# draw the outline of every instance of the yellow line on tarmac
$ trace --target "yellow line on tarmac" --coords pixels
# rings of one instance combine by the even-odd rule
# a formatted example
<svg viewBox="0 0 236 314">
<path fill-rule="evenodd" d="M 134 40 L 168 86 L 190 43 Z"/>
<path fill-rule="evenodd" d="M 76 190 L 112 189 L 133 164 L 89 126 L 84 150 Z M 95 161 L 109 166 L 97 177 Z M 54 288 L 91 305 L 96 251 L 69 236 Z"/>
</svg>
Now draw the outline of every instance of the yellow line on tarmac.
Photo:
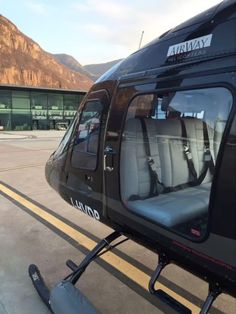
<svg viewBox="0 0 236 314">
<path fill-rule="evenodd" d="M 35 167 L 43 166 L 45 165 L 41 163 L 39 164 L 34 164 L 20 165 L 16 167 L 8 168 L 0 168 L 0 172 L 12 171 L 26 168 Z"/>
<path fill-rule="evenodd" d="M 68 225 L 31 202 L 10 189 L 1 184 L 0 185 L 0 190 L 11 198 L 15 200 L 22 205 L 38 216 L 45 220 L 53 226 L 75 240 L 81 245 L 90 251 L 97 243 L 86 236 L 80 232 Z M 148 290 L 148 285 L 150 278 L 147 274 L 142 271 L 128 262 L 124 260 L 112 252 L 109 252 L 99 257 L 110 264 L 120 272 L 143 288 Z M 161 289 L 167 293 L 178 301 L 183 304 L 191 310 L 193 314 L 199 313 L 200 309 L 195 305 L 183 297 L 179 295 L 162 284 L 160 283 L 156 284 L 156 289 Z"/>
</svg>

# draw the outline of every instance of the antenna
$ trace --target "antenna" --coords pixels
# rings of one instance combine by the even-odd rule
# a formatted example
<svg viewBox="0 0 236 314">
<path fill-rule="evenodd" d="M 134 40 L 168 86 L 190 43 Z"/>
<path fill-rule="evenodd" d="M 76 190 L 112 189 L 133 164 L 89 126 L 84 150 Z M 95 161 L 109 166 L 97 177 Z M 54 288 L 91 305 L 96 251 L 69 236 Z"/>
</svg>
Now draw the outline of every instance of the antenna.
<svg viewBox="0 0 236 314">
<path fill-rule="evenodd" d="M 144 31 L 142 31 L 140 39 L 139 45 L 138 49 L 139 48 L 140 50 L 142 42 L 144 33 Z"/>
</svg>

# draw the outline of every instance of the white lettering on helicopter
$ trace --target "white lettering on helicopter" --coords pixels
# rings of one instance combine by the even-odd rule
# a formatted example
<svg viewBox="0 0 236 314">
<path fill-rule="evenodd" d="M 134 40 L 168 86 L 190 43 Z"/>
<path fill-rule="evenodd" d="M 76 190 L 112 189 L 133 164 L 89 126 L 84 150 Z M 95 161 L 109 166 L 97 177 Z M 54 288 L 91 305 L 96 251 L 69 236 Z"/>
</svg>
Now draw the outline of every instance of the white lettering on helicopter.
<svg viewBox="0 0 236 314">
<path fill-rule="evenodd" d="M 97 210 L 95 210 L 86 205 L 85 205 L 82 203 L 76 200 L 74 201 L 71 196 L 70 199 L 72 206 L 88 215 L 89 216 L 97 220 L 100 220 L 100 216 Z"/>
<path fill-rule="evenodd" d="M 184 53 L 189 52 L 195 50 L 206 48 L 211 46 L 212 37 L 212 33 L 208 35 L 196 38 L 192 40 L 187 41 L 174 45 L 170 46 L 168 50 L 167 57 L 168 57 Z"/>
<path fill-rule="evenodd" d="M 39 280 L 39 277 L 37 273 L 35 271 L 32 275 L 32 279 L 35 281 Z"/>
</svg>

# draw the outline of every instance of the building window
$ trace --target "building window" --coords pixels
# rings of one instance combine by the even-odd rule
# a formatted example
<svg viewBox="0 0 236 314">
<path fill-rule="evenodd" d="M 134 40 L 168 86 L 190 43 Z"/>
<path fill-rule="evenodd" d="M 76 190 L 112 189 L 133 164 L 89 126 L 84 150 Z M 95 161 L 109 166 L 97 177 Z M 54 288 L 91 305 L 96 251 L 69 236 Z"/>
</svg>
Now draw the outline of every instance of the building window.
<svg viewBox="0 0 236 314">
<path fill-rule="evenodd" d="M 56 127 L 57 122 L 62 121 L 63 119 L 63 95 L 59 94 L 48 94 L 48 117 L 50 121 L 50 128 L 51 128 L 55 129 Z"/>
<path fill-rule="evenodd" d="M 49 128 L 48 121 L 48 110 L 47 105 L 48 99 L 47 94 L 42 93 L 38 93 L 32 92 L 31 95 L 31 107 L 32 119 L 33 129 L 47 129 Z"/>
<path fill-rule="evenodd" d="M 71 121 L 72 121 L 74 117 L 79 105 L 78 96 L 76 95 L 71 95 L 67 94 L 69 95 L 64 95 L 64 120 Z"/>
<path fill-rule="evenodd" d="M 12 94 L 12 126 L 13 130 L 30 130 L 32 127 L 31 113 L 30 106 L 30 97 L 29 92 L 17 91 L 13 91 Z"/>
<path fill-rule="evenodd" d="M 3 130 L 10 130 L 11 128 L 11 94 L 9 91 L 1 90 L 0 91 L 0 128 Z"/>
<path fill-rule="evenodd" d="M 185 235 L 194 239 L 199 239 L 205 235 L 208 218 L 208 208 L 212 181 L 214 174 L 214 169 L 222 137 L 232 104 L 232 95 L 226 88 L 209 88 L 169 93 L 157 95 L 153 94 L 137 96 L 130 104 L 123 133 L 122 140 L 120 166 L 120 181 L 121 195 L 123 202 L 130 211 L 152 222 Z"/>
<path fill-rule="evenodd" d="M 29 92 L 19 92 L 13 91 L 12 94 L 12 107 L 13 109 L 28 110 L 29 112 L 30 108 L 30 99 Z"/>
<path fill-rule="evenodd" d="M 90 101 L 86 103 L 82 112 L 80 116 L 80 121 L 78 126 L 76 130 L 76 136 L 73 149 L 72 156 L 72 166 L 76 168 L 82 168 L 86 169 L 95 170 L 97 163 L 97 156 L 99 140 L 100 128 L 101 119 L 103 107 L 99 100 L 93 100 L 95 101 Z"/>
</svg>

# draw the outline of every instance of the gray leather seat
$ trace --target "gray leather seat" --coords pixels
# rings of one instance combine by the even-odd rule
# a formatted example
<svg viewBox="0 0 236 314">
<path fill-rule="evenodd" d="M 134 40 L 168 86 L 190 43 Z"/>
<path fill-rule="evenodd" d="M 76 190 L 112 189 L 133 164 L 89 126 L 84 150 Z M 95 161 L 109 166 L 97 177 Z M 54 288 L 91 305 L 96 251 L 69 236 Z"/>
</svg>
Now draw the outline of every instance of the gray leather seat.
<svg viewBox="0 0 236 314">
<path fill-rule="evenodd" d="M 120 181 L 122 198 L 128 208 L 137 214 L 157 223 L 170 227 L 198 217 L 207 213 L 211 183 L 211 177 L 208 172 L 201 185 L 190 187 L 174 192 L 162 194 L 154 197 L 148 198 L 151 180 L 150 177 L 144 143 L 144 139 L 140 119 L 136 118 L 127 121 L 126 123 L 121 150 L 121 174 Z M 183 151 L 183 147 L 181 123 L 178 119 L 163 120 L 145 119 L 152 158 L 154 160 L 159 180 L 163 183 L 165 187 L 173 187 L 190 182 L 189 169 Z M 204 168 L 204 147 L 203 124 L 201 120 L 194 118 L 184 118 L 189 144 L 193 159 L 194 166 L 198 176 L 201 174 Z M 211 153 L 214 161 L 218 150 L 220 137 L 218 133 L 217 137 L 218 142 L 214 142 L 215 137 L 214 130 L 208 127 L 208 131 Z M 130 201 L 130 196 L 136 196 L 137 200 Z"/>
<path fill-rule="evenodd" d="M 137 214 L 145 217 L 152 221 L 163 225 L 168 227 L 172 227 L 174 226 L 199 217 L 207 212 L 208 205 L 209 199 L 210 187 L 210 183 L 205 183 L 198 187 L 191 187 L 181 190 L 177 192 L 173 192 L 166 194 L 162 194 L 158 196 L 144 200 L 128 201 L 128 205 L 129 209 L 133 211 Z"/>
</svg>

